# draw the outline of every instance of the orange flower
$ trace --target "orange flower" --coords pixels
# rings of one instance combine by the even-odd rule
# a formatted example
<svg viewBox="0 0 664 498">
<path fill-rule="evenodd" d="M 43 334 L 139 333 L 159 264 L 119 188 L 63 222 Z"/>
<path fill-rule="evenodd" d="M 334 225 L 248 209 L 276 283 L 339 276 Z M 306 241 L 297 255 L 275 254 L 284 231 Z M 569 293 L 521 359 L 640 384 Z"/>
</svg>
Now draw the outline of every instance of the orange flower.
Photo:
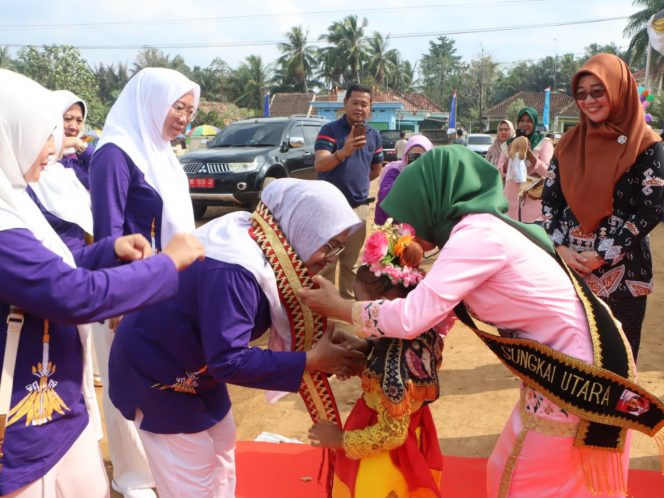
<svg viewBox="0 0 664 498">
<path fill-rule="evenodd" d="M 394 249 L 394 253 L 396 257 L 401 257 L 406 247 L 413 241 L 414 237 L 411 235 L 403 235 L 398 239 Z"/>
</svg>

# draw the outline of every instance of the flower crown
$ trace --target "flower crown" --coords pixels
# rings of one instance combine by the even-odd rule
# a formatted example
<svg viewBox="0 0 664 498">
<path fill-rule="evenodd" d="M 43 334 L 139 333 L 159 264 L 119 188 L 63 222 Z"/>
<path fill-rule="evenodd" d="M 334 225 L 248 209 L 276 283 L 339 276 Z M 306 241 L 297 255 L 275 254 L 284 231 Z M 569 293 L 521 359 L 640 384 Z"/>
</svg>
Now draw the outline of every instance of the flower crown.
<svg viewBox="0 0 664 498">
<path fill-rule="evenodd" d="M 367 240 L 361 260 L 377 276 L 386 275 L 394 285 L 400 284 L 405 287 L 414 286 L 423 279 L 424 273 L 419 269 L 419 265 L 423 258 L 423 248 L 414 240 L 415 232 L 413 227 L 405 223 L 395 225 L 390 217 L 383 226 L 376 226 L 376 230 Z"/>
</svg>

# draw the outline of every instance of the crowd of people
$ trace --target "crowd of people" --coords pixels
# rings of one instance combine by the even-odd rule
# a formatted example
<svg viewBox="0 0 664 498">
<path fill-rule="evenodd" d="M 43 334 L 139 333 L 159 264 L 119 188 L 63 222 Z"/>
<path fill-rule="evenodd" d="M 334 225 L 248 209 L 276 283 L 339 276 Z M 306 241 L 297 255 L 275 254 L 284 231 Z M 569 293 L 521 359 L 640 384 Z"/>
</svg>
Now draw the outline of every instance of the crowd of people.
<svg viewBox="0 0 664 498">
<path fill-rule="evenodd" d="M 0 69 L 0 302 L 2 371 L 0 405 L 0 497 L 107 497 L 111 487 L 127 498 L 188 497 L 235 497 L 235 427 L 227 384 L 269 390 L 274 400 L 288 392 L 300 392 L 314 422 L 308 434 L 313 445 L 329 449 L 333 458 L 327 493 L 336 498 L 439 497 L 444 460 L 428 404 L 437 401 L 444 339 L 457 319 L 475 333 L 522 382 L 521 393 L 488 461 L 488 497 L 559 497 L 625 496 L 632 429 L 664 441 L 664 404 L 636 383 L 636 360 L 653 270 L 647 235 L 662 218 L 664 203 L 664 151 L 659 136 L 646 125 L 635 82 L 626 64 L 615 55 L 601 54 L 588 60 L 571 84 L 582 119 L 556 145 L 538 131 L 537 110 L 524 107 L 515 124 L 503 119 L 485 160 L 460 143 L 436 147 L 423 135 L 401 136 L 398 160 L 384 166 L 380 135 L 369 123 L 373 90 L 357 83 L 346 90 L 343 117 L 322 127 L 315 143 L 317 180 L 278 179 L 265 186 L 255 212 L 231 212 L 196 229 L 186 177 L 170 145 L 193 119 L 199 103 L 200 87 L 174 69 L 146 68 L 131 77 L 108 114 L 99 143 L 93 148 L 79 138 L 88 110 L 85 102 L 67 90 L 52 91 L 16 73 Z M 326 375 L 361 376 L 362 394 L 342 425 Z M 113 471 L 110 486 L 100 452 L 101 426 L 92 379 L 94 344 L 103 386 L 103 406 Z M 380 179 L 374 223 L 369 222 L 371 180 Z M 421 269 L 424 253 L 440 249 L 428 274 Z M 327 317 L 350 323 L 353 333 L 336 331 Z M 481 331 L 475 319 L 494 326 L 498 335 Z M 249 344 L 268 332 L 267 349 Z M 526 174 L 519 182 L 513 168 L 522 167 Z"/>
</svg>

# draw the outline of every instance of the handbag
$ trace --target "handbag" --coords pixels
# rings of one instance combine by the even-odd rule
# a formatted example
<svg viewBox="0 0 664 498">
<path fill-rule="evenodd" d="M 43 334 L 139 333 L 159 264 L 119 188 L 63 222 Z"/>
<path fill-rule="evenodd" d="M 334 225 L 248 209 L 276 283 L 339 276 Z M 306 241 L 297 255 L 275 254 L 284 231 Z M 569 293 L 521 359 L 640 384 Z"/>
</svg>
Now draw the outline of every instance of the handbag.
<svg viewBox="0 0 664 498">
<path fill-rule="evenodd" d="M 520 189 L 519 196 L 520 199 L 525 199 L 526 194 L 530 198 L 538 200 L 542 198 L 543 191 L 545 178 L 536 176 L 528 176 L 522 188 Z"/>
</svg>

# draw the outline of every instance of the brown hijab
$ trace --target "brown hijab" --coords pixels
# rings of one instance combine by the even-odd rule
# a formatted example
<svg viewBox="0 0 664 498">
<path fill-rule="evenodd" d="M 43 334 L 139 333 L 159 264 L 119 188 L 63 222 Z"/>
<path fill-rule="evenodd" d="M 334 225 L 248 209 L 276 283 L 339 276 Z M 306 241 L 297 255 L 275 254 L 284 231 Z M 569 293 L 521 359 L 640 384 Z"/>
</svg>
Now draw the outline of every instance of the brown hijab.
<svg viewBox="0 0 664 498">
<path fill-rule="evenodd" d="M 600 80 L 606 90 L 610 106 L 609 116 L 604 123 L 592 123 L 581 110 L 580 123 L 563 136 L 556 148 L 555 155 L 557 159 L 562 191 L 567 202 L 585 233 L 593 232 L 601 220 L 611 215 L 613 211 L 613 196 L 615 185 L 625 172 L 632 167 L 641 153 L 660 139 L 658 135 L 648 127 L 646 123 L 635 80 L 624 61 L 612 54 L 599 54 L 589 59 L 573 78 L 572 89 L 576 91 L 580 78 L 590 73 Z"/>
</svg>

